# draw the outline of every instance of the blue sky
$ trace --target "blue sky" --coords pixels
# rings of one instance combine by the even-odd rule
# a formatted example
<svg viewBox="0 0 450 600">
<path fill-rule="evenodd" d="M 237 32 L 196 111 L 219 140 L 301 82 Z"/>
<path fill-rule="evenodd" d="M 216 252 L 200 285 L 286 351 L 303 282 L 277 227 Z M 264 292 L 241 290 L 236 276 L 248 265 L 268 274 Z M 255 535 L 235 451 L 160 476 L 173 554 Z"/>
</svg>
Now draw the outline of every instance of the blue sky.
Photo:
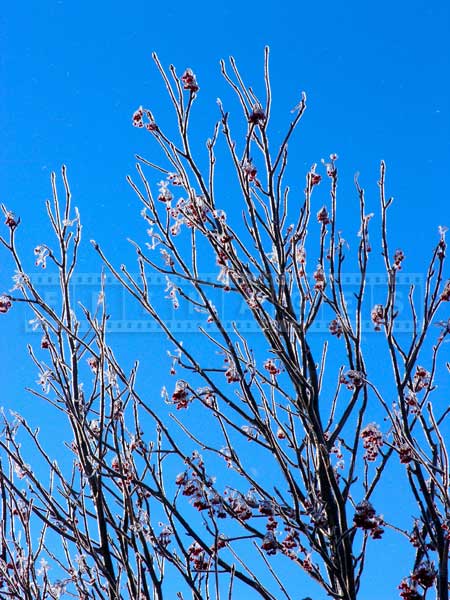
<svg viewBox="0 0 450 600">
<path fill-rule="evenodd" d="M 437 241 L 437 225 L 450 225 L 447 184 L 450 160 L 449 50 L 450 8 L 446 2 L 404 1 L 354 2 L 241 2 L 141 3 L 32 0 L 6 3 L 0 16 L 0 132 L 0 200 L 22 218 L 22 249 L 30 255 L 46 231 L 43 201 L 50 196 L 49 173 L 66 163 L 76 206 L 80 208 L 85 240 L 96 237 L 117 263 L 134 260 L 126 241 L 127 236 L 142 237 L 144 230 L 139 215 L 140 207 L 124 176 L 134 171 L 134 153 L 149 157 L 148 137 L 131 126 L 131 114 L 141 104 L 155 111 L 167 124 L 171 118 L 163 87 L 150 56 L 156 50 L 163 65 L 175 64 L 180 74 L 188 65 L 195 71 L 201 87 L 196 117 L 198 144 L 208 137 L 218 116 L 216 96 L 229 97 L 219 72 L 219 59 L 234 55 L 245 79 L 259 90 L 262 85 L 263 47 L 270 45 L 275 123 L 287 123 L 303 89 L 308 95 L 308 108 L 297 137 L 294 159 L 300 189 L 309 166 L 336 151 L 341 171 L 340 206 L 342 220 L 356 224 L 357 201 L 352 176 L 359 170 L 362 185 L 367 189 L 369 210 L 378 210 L 377 182 L 380 158 L 388 163 L 388 192 L 395 196 L 391 226 L 393 245 L 404 248 L 409 272 L 422 272 L 433 244 Z M 0 322 L 0 349 L 5 377 L 0 405 L 34 411 L 22 389 L 36 379 L 24 351 L 28 338 L 21 309 Z M 10 288 L 11 265 L 0 259 L 0 293 Z M 88 244 L 80 257 L 82 271 L 99 270 Z M 152 350 L 157 357 L 162 338 L 156 335 Z M 121 306 L 121 298 L 112 300 L 115 306 Z M 397 581 L 399 573 L 391 573 L 392 581 Z"/>
</svg>

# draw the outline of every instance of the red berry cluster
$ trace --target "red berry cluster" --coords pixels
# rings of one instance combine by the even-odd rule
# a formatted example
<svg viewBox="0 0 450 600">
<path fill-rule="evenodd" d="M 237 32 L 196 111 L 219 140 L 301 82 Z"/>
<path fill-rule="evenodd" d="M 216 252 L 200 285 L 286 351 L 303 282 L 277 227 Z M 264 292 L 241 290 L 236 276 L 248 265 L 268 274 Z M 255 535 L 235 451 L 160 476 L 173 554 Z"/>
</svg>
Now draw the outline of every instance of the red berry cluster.
<svg viewBox="0 0 450 600">
<path fill-rule="evenodd" d="M 0 296 L 0 314 L 4 314 L 8 312 L 12 305 L 10 298 L 7 296 L 4 295 Z"/>
<path fill-rule="evenodd" d="M 249 123 L 257 125 L 258 124 L 262 123 L 265 119 L 265 113 L 260 103 L 255 103 L 253 106 L 248 118 Z"/>
<path fill-rule="evenodd" d="M 323 225 L 325 226 L 326 225 L 330 223 L 330 220 L 328 212 L 326 207 L 324 205 L 317 213 L 317 221 Z"/>
<path fill-rule="evenodd" d="M 405 257 L 404 253 L 401 249 L 397 249 L 394 254 L 394 263 L 393 268 L 396 270 L 401 270 L 402 267 L 401 264 Z"/>
<path fill-rule="evenodd" d="M 278 375 L 281 371 L 281 370 L 276 364 L 273 359 L 268 359 L 263 363 L 264 368 L 268 371 L 270 375 L 274 376 Z"/>
<path fill-rule="evenodd" d="M 175 385 L 175 389 L 172 395 L 172 401 L 175 405 L 177 410 L 187 408 L 191 399 L 189 395 L 188 386 L 186 382 L 182 380 L 178 380 Z"/>
<path fill-rule="evenodd" d="M 308 175 L 309 183 L 309 184 L 311 188 L 320 183 L 321 179 L 322 179 L 320 175 L 312 171 L 310 171 Z"/>
<path fill-rule="evenodd" d="M 274 532 L 270 530 L 268 530 L 265 535 L 262 543 L 261 548 L 266 551 L 268 555 L 275 555 L 277 551 L 279 545 L 276 539 Z"/>
<path fill-rule="evenodd" d="M 331 334 L 331 335 L 335 336 L 339 339 L 343 334 L 343 329 L 341 323 L 336 319 L 334 319 L 329 323 L 328 328 Z"/>
<path fill-rule="evenodd" d="M 356 511 L 353 520 L 355 526 L 362 529 L 370 534 L 373 539 L 380 539 L 384 531 L 381 526 L 384 524 L 382 517 L 376 514 L 375 510 L 369 501 L 365 500 L 355 506 Z"/>
<path fill-rule="evenodd" d="M 399 453 L 400 461 L 402 464 L 406 464 L 410 463 L 413 459 L 414 457 L 414 453 L 412 448 L 409 444 L 403 443 L 398 445 L 398 449 Z"/>
<path fill-rule="evenodd" d="M 365 384 L 365 376 L 363 372 L 355 370 L 350 370 L 341 376 L 340 381 L 341 383 L 346 385 L 349 390 L 357 389 L 363 387 Z"/>
<path fill-rule="evenodd" d="M 16 228 L 19 222 L 19 220 L 15 217 L 14 213 L 10 211 L 6 211 L 5 216 L 5 225 L 6 225 L 12 229 Z"/>
<path fill-rule="evenodd" d="M 314 289 L 318 291 L 324 291 L 326 284 L 326 279 L 324 271 L 320 263 L 317 267 L 316 271 L 313 273 L 313 277 L 315 282 Z"/>
<path fill-rule="evenodd" d="M 209 560 L 207 559 L 207 555 L 204 549 L 196 542 L 192 543 L 187 550 L 188 557 L 195 571 L 207 571 L 209 567 Z"/>
<path fill-rule="evenodd" d="M 426 561 L 419 564 L 414 570 L 410 579 L 425 589 L 432 587 L 434 583 L 436 576 L 436 571 L 434 565 L 430 562 Z"/>
<path fill-rule="evenodd" d="M 189 68 L 187 68 L 181 77 L 181 81 L 183 82 L 183 86 L 185 90 L 189 90 L 191 93 L 195 93 L 199 91 L 199 87 L 194 72 Z"/>
<path fill-rule="evenodd" d="M 431 374 L 425 368 L 421 366 L 417 366 L 416 371 L 413 378 L 412 387 L 415 393 L 422 391 L 424 389 L 429 387 L 431 380 Z"/>
<path fill-rule="evenodd" d="M 423 595 L 418 592 L 417 587 L 413 584 L 409 583 L 405 578 L 398 587 L 400 591 L 400 597 L 404 600 L 423 600 Z"/>
<path fill-rule="evenodd" d="M 253 163 L 252 159 L 248 159 L 243 162 L 242 169 L 245 175 L 249 182 L 252 182 L 256 180 L 257 172 L 257 170 Z"/>
<path fill-rule="evenodd" d="M 156 131 L 158 128 L 156 124 L 150 111 L 145 109 L 141 106 L 133 113 L 132 120 L 133 126 L 139 128 L 145 128 L 149 131 Z"/>
<path fill-rule="evenodd" d="M 363 446 L 366 451 L 363 458 L 370 462 L 375 461 L 379 453 L 379 449 L 383 446 L 383 437 L 378 425 L 374 423 L 371 423 L 364 428 L 361 432 L 360 436 L 363 441 Z"/>
<path fill-rule="evenodd" d="M 371 319 L 375 327 L 374 326 L 375 331 L 381 331 L 381 325 L 385 324 L 385 320 L 386 312 L 384 306 L 381 304 L 376 304 L 371 311 Z"/>
</svg>

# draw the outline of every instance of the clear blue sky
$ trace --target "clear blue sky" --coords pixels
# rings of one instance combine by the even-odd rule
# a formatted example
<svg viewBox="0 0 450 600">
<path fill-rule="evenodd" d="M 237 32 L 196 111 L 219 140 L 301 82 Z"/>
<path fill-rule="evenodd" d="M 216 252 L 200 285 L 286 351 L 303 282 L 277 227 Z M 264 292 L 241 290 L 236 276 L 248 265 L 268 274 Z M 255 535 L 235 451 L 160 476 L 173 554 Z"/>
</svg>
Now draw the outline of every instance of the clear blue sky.
<svg viewBox="0 0 450 600">
<path fill-rule="evenodd" d="M 380 158 L 388 163 L 388 190 L 397 198 L 392 217 L 393 245 L 404 248 L 411 272 L 422 272 L 440 224 L 450 225 L 448 186 L 450 155 L 450 55 L 448 42 L 450 31 L 450 8 L 447 2 L 408 1 L 346 2 L 199 2 L 98 2 L 55 0 L 7 2 L 0 15 L 0 132 L 0 200 L 22 218 L 23 250 L 29 252 L 43 240 L 44 216 L 43 201 L 50 196 L 49 173 L 66 163 L 76 206 L 80 207 L 85 240 L 96 237 L 116 262 L 132 262 L 133 253 L 128 249 L 125 237 L 142 235 L 139 206 L 124 177 L 134 169 L 134 153 L 148 156 L 148 137 L 131 126 L 131 114 L 141 104 L 158 112 L 162 119 L 169 119 L 164 91 L 150 56 L 156 50 L 163 65 L 174 63 L 180 72 L 188 66 L 194 69 L 201 86 L 198 109 L 199 140 L 209 136 L 217 115 L 216 97 L 226 93 L 219 72 L 219 59 L 234 55 L 247 81 L 258 87 L 262 81 L 263 48 L 267 43 L 271 48 L 272 84 L 280 123 L 288 121 L 302 89 L 308 94 L 308 109 L 299 133 L 296 153 L 300 186 L 310 165 L 337 151 L 342 181 L 340 200 L 342 218 L 352 220 L 356 206 L 352 175 L 358 170 L 368 194 L 369 210 L 378 210 L 377 182 Z M 26 336 L 23 313 L 18 308 L 9 320 L 0 319 L 0 348 L 3 382 L 0 405 L 31 411 L 30 398 L 23 393 L 23 387 L 36 380 L 25 353 Z M 0 293 L 10 289 L 10 264 L 0 258 Z M 80 259 L 83 271 L 99 270 L 87 246 Z M 378 594 L 367 590 L 363 600 L 378 600 Z M 387 575 L 398 581 L 398 571 Z"/>
</svg>

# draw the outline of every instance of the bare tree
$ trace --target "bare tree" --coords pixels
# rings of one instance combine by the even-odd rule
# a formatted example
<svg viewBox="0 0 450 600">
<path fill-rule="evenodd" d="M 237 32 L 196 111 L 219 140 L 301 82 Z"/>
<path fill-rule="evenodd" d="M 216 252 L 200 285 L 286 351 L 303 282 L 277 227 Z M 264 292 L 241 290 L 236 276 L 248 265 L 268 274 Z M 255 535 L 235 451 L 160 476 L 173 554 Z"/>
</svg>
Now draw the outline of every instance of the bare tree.
<svg viewBox="0 0 450 600">
<path fill-rule="evenodd" d="M 44 442 L 23 416 L 4 417 L 1 472 L 2 510 L 0 577 L 4 598 L 59 598 L 65 594 L 87 599 L 147 599 L 191 595 L 194 599 L 239 597 L 298 598 L 298 588 L 280 574 L 283 560 L 313 579 L 332 599 L 355 600 L 359 593 L 369 544 L 381 544 L 386 526 L 409 540 L 416 550 L 415 563 L 399 584 L 402 599 L 425 599 L 435 587 L 439 600 L 448 599 L 448 553 L 450 517 L 445 429 L 449 410 L 434 408 L 431 398 L 438 393 L 434 379 L 442 370 L 438 355 L 450 330 L 449 321 L 436 321 L 441 304 L 450 300 L 450 283 L 444 281 L 445 228 L 441 227 L 425 278 L 423 298 L 412 285 L 409 292 L 410 333 L 399 335 L 397 300 L 399 275 L 405 255 L 389 249 L 387 215 L 392 200 L 385 197 L 385 164 L 381 163 L 379 186 L 381 222 L 379 238 L 385 269 L 385 301 L 372 306 L 366 292 L 372 248 L 364 191 L 356 179 L 360 231 L 353 256 L 337 225 L 337 155 L 307 171 L 302 199 L 289 189 L 288 145 L 307 107 L 304 94 L 278 147 L 269 133 L 272 100 L 267 49 L 264 67 L 265 101 L 245 85 L 233 58 L 221 71 L 240 104 L 242 117 L 234 123 L 219 99 L 219 119 L 206 143 L 207 167 L 203 156 L 192 149 L 189 125 L 200 85 L 189 68 L 180 77 L 172 66 L 167 73 L 154 55 L 179 127 L 176 139 L 166 134 L 151 111 L 140 107 L 133 116 L 133 125 L 149 132 L 162 160 L 138 158 L 138 180 L 128 179 L 141 202 L 148 238 L 146 245 L 134 242 L 139 274 L 114 263 L 96 242 L 92 243 L 103 264 L 160 327 L 171 343 L 171 375 L 184 374 L 162 390 L 141 390 L 137 380 L 138 362 L 126 372 L 108 342 L 107 290 L 102 275 L 96 311 L 74 302 L 71 291 L 81 237 L 80 217 L 72 208 L 66 170 L 62 171 L 65 199 L 61 201 L 52 175 L 53 201 L 46 204 L 56 243 L 36 246 L 36 261 L 59 275 L 59 306 L 51 307 L 24 268 L 15 243 L 20 220 L 3 206 L 10 237 L 0 239 L 15 263 L 14 291 L 0 297 L 0 312 L 7 313 L 15 302 L 26 302 L 42 335 L 40 348 L 28 348 L 39 373 L 39 388 L 29 391 L 63 417 L 72 437 L 65 448 L 70 459 L 50 456 Z M 388 461 L 406 464 L 403 484 L 417 504 L 418 515 L 409 529 L 390 523 L 373 506 L 374 492 L 380 499 Z M 175 311 L 190 306 L 200 322 L 193 344 L 183 342 L 153 294 L 148 275 L 157 272 L 167 278 L 166 299 Z M 384 338 L 392 370 L 388 396 L 366 367 L 364 329 L 367 323 Z M 49 473 L 47 482 L 21 449 L 23 440 L 29 440 Z M 329 205 L 313 210 L 313 197 L 325 178 L 329 184 Z M 343 265 L 347 254 L 357 273 L 351 293 L 346 287 Z M 225 175 L 234 205 L 226 205 L 218 166 Z M 223 304 L 240 309 L 245 318 L 225 318 Z M 383 428 L 369 420 L 384 411 Z M 324 319 L 329 327 L 320 335 L 315 332 Z M 333 360 L 326 362 L 330 342 Z"/>
</svg>

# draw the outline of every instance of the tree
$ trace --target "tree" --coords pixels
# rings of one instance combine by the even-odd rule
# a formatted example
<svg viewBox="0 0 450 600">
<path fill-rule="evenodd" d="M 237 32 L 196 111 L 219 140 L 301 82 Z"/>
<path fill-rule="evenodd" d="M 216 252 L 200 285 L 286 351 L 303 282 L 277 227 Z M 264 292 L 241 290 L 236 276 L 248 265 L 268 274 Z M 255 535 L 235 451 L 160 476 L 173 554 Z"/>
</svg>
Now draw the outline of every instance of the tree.
<svg viewBox="0 0 450 600">
<path fill-rule="evenodd" d="M 365 293 L 373 254 L 364 190 L 355 178 L 360 227 L 354 256 L 338 228 L 337 194 L 338 178 L 337 155 L 307 171 L 302 201 L 290 201 L 288 145 L 307 107 L 304 94 L 275 152 L 270 130 L 272 98 L 267 49 L 264 68 L 265 102 L 245 85 L 234 60 L 220 67 L 242 110 L 240 141 L 235 141 L 230 114 L 218 100 L 220 118 L 206 144 L 208 163 L 205 168 L 191 148 L 190 119 L 201 88 L 190 68 L 179 77 L 172 66 L 167 73 L 154 55 L 177 119 L 178 137 L 167 136 L 151 111 L 140 107 L 133 116 L 133 125 L 149 133 L 162 156 L 162 164 L 138 157 L 138 181 L 128 178 L 141 203 L 149 238 L 145 246 L 134 242 L 139 274 L 114 263 L 94 240 L 92 244 L 106 269 L 163 330 L 173 347 L 170 356 L 172 375 L 184 374 L 167 390 L 141 390 L 137 381 L 138 361 L 126 371 L 108 343 L 107 289 L 102 275 L 96 311 L 75 303 L 71 290 L 81 239 L 80 216 L 73 208 L 65 167 L 62 171 L 65 199 L 58 198 L 56 175 L 52 175 L 53 201 L 46 205 L 56 242 L 35 247 L 36 264 L 59 274 L 59 306 L 51 307 L 24 268 L 17 246 L 20 219 L 3 206 L 9 237 L 0 239 L 15 264 L 14 291 L 0 297 L 0 312 L 7 313 L 15 303 L 25 302 L 42 334 L 40 348 L 28 348 L 39 373 L 39 388 L 29 391 L 65 418 L 73 438 L 66 446 L 70 460 L 49 456 L 43 441 L 23 416 L 4 417 L 1 472 L 2 518 L 0 574 L 4 598 L 58 598 L 64 595 L 88 599 L 191 597 L 198 599 L 241 596 L 270 599 L 298 597 L 298 588 L 280 574 L 287 564 L 296 582 L 299 571 L 312 578 L 332 599 L 353 600 L 358 597 L 369 547 L 381 544 L 388 527 L 415 547 L 415 560 L 398 586 L 403 599 L 429 598 L 434 588 L 440 600 L 448 598 L 448 548 L 450 536 L 449 470 L 445 439 L 448 411 L 431 400 L 438 395 L 436 379 L 441 373 L 440 351 L 450 331 L 450 321 L 436 321 L 442 305 L 450 300 L 450 281 L 444 282 L 445 230 L 442 226 L 426 272 L 422 298 L 412 284 L 409 291 L 410 332 L 399 335 L 398 286 L 405 253 L 390 248 L 387 219 L 392 199 L 385 196 L 385 163 L 381 163 L 379 185 L 381 223 L 378 233 L 385 273 L 384 300 L 372 306 Z M 386 521 L 373 497 L 380 499 L 386 470 L 395 462 L 418 511 L 409 529 Z M 167 278 L 166 297 L 175 310 L 188 305 L 199 315 L 201 343 L 184 344 L 163 314 L 149 284 L 149 274 L 156 272 Z M 367 368 L 364 328 L 367 320 L 385 341 L 386 369 L 381 387 Z M 50 474 L 47 483 L 20 448 L 26 437 Z M 313 210 L 313 196 L 326 177 L 329 187 L 329 205 Z M 345 285 L 344 259 L 357 269 L 356 289 L 349 293 Z M 219 167 L 226 176 L 234 205 L 225 205 L 217 177 Z M 227 320 L 219 303 L 240 308 L 246 320 Z M 330 324 L 322 337 L 313 332 L 323 318 Z M 156 185 L 144 170 L 148 168 L 162 178 Z M 383 428 L 369 419 L 384 413 Z M 246 322 L 258 335 L 246 334 Z M 55 581 L 50 568 L 62 575 Z"/>
</svg>

